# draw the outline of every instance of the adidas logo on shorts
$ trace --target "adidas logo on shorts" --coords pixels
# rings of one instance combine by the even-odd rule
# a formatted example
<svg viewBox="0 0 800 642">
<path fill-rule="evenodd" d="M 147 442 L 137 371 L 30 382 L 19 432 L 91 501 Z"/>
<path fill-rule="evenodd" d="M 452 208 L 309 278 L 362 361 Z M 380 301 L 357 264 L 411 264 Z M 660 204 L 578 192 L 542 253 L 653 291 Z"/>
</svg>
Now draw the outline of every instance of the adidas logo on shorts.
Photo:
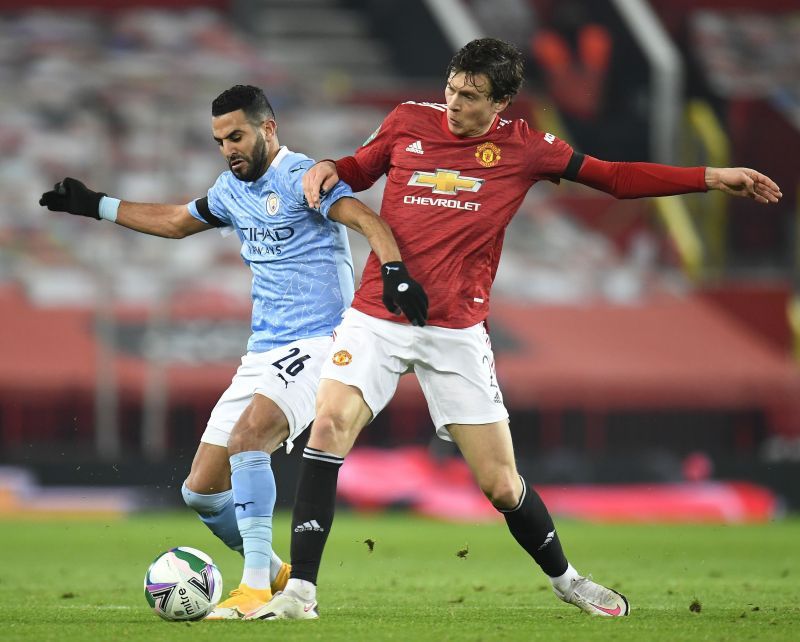
<svg viewBox="0 0 800 642">
<path fill-rule="evenodd" d="M 298 525 L 294 528 L 294 532 L 300 533 L 301 532 L 313 531 L 318 532 L 324 532 L 324 528 L 320 526 L 316 520 L 311 520 Z"/>
</svg>

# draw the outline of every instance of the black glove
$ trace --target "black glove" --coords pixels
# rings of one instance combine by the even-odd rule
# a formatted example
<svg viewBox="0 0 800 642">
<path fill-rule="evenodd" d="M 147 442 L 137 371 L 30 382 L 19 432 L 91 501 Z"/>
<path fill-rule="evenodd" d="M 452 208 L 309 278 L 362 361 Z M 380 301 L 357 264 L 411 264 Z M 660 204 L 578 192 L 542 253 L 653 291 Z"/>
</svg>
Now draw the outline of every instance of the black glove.
<svg viewBox="0 0 800 642">
<path fill-rule="evenodd" d="M 387 309 L 394 314 L 400 314 L 401 309 L 412 325 L 420 327 L 424 326 L 427 319 L 428 307 L 428 297 L 420 284 L 410 277 L 404 263 L 399 261 L 385 263 L 381 267 L 381 273 L 383 280 L 383 303 Z"/>
<path fill-rule="evenodd" d="M 40 199 L 39 204 L 46 207 L 52 211 L 59 211 L 99 219 L 99 201 L 107 194 L 91 191 L 82 182 L 68 177 L 55 185 L 53 190 L 44 193 Z"/>
</svg>

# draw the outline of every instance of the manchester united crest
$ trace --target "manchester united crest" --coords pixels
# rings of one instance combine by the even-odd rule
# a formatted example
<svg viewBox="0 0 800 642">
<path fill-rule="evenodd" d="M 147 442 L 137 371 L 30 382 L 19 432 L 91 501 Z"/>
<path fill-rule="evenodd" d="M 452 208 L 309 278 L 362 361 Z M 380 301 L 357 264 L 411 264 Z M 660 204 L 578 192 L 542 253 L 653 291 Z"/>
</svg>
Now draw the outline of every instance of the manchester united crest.
<svg viewBox="0 0 800 642">
<path fill-rule="evenodd" d="M 340 350 L 335 353 L 332 358 L 333 363 L 338 366 L 345 366 L 351 363 L 352 359 L 352 355 L 348 351 L 344 350 Z"/>
<path fill-rule="evenodd" d="M 477 146 L 475 156 L 480 165 L 484 167 L 492 167 L 498 164 L 501 159 L 501 149 L 490 141 Z"/>
</svg>

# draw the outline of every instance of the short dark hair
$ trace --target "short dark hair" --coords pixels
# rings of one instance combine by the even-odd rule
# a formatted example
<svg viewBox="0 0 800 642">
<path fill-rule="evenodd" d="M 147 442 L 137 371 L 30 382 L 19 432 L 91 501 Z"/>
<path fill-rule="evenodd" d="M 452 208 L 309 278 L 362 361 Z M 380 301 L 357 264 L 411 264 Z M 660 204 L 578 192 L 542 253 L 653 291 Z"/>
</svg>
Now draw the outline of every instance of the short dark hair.
<svg viewBox="0 0 800 642">
<path fill-rule="evenodd" d="M 263 121 L 275 118 L 274 112 L 265 94 L 260 88 L 249 85 L 236 85 L 223 92 L 212 101 L 212 116 L 220 116 L 241 109 L 250 123 L 256 126 L 260 125 Z"/>
<path fill-rule="evenodd" d="M 474 76 L 481 73 L 486 75 L 491 84 L 491 90 L 489 96 L 494 102 L 507 98 L 512 99 L 518 92 L 523 81 L 524 65 L 522 53 L 514 46 L 501 40 L 492 38 L 482 38 L 473 40 L 460 49 L 452 58 L 447 69 L 447 78 L 456 73 L 465 72 L 467 80 L 474 83 Z"/>
</svg>

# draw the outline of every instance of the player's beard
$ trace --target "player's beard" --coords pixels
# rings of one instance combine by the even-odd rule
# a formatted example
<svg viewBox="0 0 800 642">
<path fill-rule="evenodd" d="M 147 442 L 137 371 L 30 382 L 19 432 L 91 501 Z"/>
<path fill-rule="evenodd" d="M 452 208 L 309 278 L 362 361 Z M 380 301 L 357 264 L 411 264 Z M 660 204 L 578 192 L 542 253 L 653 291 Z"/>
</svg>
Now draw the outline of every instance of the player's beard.
<svg viewBox="0 0 800 642">
<path fill-rule="evenodd" d="M 238 180 L 245 182 L 251 182 L 256 180 L 264 174 L 267 168 L 267 148 L 265 140 L 260 135 L 257 139 L 250 156 L 240 155 L 228 160 L 229 167 Z M 233 168 L 231 163 L 235 160 L 243 160 L 246 164 L 243 172 L 241 168 Z"/>
</svg>

